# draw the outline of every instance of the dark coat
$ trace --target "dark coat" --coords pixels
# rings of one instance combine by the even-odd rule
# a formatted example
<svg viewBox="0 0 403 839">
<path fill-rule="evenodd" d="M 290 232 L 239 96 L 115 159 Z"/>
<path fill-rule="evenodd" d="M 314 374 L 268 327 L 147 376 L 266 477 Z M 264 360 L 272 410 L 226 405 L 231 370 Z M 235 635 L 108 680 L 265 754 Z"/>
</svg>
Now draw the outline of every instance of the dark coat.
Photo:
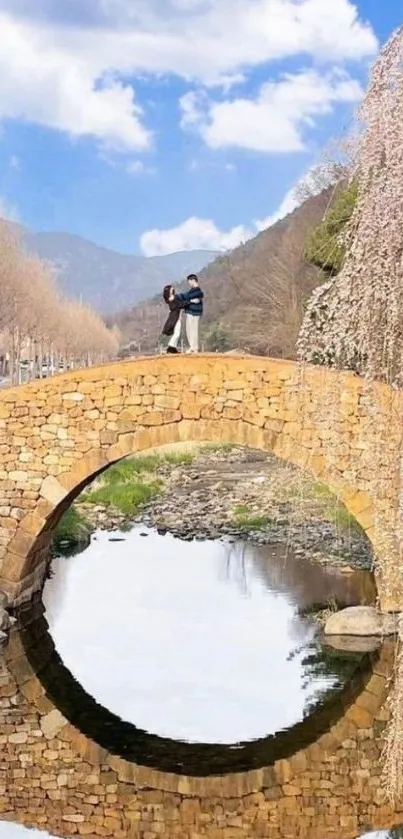
<svg viewBox="0 0 403 839">
<path fill-rule="evenodd" d="M 193 288 L 192 288 L 185 292 L 177 295 L 177 299 L 187 304 L 187 313 L 196 316 L 203 316 L 203 301 L 204 295 L 202 289 L 198 286 Z"/>
<path fill-rule="evenodd" d="M 162 330 L 162 334 L 169 337 L 173 335 L 174 330 L 179 318 L 181 310 L 187 307 L 188 303 L 180 300 L 175 296 L 174 299 L 168 303 L 170 313 L 166 321 Z"/>
</svg>

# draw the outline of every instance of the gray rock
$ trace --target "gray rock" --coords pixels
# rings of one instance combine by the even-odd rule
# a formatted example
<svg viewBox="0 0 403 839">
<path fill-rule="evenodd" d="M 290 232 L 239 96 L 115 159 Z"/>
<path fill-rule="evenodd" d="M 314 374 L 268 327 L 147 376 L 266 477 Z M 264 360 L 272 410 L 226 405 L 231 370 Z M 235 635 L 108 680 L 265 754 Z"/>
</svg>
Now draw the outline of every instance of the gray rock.
<svg viewBox="0 0 403 839">
<path fill-rule="evenodd" d="M 324 632 L 326 636 L 365 636 L 380 637 L 392 635 L 396 633 L 398 628 L 399 615 L 387 614 L 383 614 L 370 606 L 354 606 L 342 610 L 331 615 L 328 620 L 325 626 Z"/>
<path fill-rule="evenodd" d="M 4 609 L 0 608 L 0 631 L 5 631 L 9 629 L 11 625 L 11 621 L 7 611 Z"/>
<path fill-rule="evenodd" d="M 7 594 L 4 592 L 0 591 L 0 609 L 7 609 L 9 601 L 8 598 Z"/>
<path fill-rule="evenodd" d="M 376 651 L 382 643 L 382 637 L 364 636 L 350 636 L 346 635 L 342 636 L 336 636 L 332 635 L 325 638 L 325 644 L 333 649 L 344 652 L 357 652 L 368 653 Z"/>
</svg>

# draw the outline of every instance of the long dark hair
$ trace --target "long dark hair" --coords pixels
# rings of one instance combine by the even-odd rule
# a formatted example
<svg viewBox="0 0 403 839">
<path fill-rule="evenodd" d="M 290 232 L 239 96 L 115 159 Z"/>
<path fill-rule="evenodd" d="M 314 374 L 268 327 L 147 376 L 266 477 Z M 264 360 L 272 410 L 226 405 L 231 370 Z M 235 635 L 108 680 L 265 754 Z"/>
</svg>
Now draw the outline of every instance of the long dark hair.
<svg viewBox="0 0 403 839">
<path fill-rule="evenodd" d="M 167 303 L 168 305 L 170 296 L 171 295 L 172 285 L 166 285 L 163 290 L 163 298 L 166 304 Z"/>
</svg>

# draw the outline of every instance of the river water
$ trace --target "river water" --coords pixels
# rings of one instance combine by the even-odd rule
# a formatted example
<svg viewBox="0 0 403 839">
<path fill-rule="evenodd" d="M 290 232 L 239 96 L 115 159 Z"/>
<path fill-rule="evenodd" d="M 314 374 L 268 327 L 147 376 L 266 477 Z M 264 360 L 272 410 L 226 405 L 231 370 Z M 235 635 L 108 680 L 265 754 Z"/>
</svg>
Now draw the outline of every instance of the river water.
<svg viewBox="0 0 403 839">
<path fill-rule="evenodd" d="M 89 547 L 78 556 L 54 559 L 51 579 L 46 583 L 44 594 L 46 617 L 54 643 L 63 663 L 90 696 L 121 719 L 159 736 L 195 743 L 231 743 L 249 741 L 286 729 L 303 719 L 313 703 L 349 678 L 358 658 L 323 648 L 317 639 L 317 626 L 312 620 L 300 616 L 300 610 L 335 597 L 346 604 L 362 602 L 369 575 L 362 572 L 348 577 L 328 568 L 306 562 L 280 549 L 219 541 L 190 543 L 140 527 L 123 534 L 96 533 Z"/>
</svg>

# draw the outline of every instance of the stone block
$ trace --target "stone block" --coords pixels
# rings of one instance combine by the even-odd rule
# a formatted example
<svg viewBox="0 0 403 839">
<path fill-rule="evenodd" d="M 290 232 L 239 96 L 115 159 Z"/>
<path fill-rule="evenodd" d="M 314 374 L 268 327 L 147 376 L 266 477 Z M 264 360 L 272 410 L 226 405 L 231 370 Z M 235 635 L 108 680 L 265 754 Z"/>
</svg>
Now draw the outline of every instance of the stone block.
<svg viewBox="0 0 403 839">
<path fill-rule="evenodd" d="M 72 391 L 73 392 L 66 393 L 62 395 L 62 399 L 65 403 L 66 402 L 78 403 L 84 400 L 84 395 L 82 392 Z"/>
<path fill-rule="evenodd" d="M 41 497 L 50 502 L 52 506 L 56 506 L 66 497 L 66 490 L 62 484 L 53 476 L 48 476 L 43 481 L 39 493 Z"/>
<path fill-rule="evenodd" d="M 67 725 L 67 720 L 63 716 L 58 709 L 55 709 L 40 719 L 40 726 L 44 736 L 48 739 L 51 740 L 55 739 L 63 728 Z"/>
<path fill-rule="evenodd" d="M 175 397 L 163 395 L 157 395 L 154 402 L 156 409 L 166 409 L 176 411 L 179 409 L 180 403 L 180 397 Z"/>
</svg>

